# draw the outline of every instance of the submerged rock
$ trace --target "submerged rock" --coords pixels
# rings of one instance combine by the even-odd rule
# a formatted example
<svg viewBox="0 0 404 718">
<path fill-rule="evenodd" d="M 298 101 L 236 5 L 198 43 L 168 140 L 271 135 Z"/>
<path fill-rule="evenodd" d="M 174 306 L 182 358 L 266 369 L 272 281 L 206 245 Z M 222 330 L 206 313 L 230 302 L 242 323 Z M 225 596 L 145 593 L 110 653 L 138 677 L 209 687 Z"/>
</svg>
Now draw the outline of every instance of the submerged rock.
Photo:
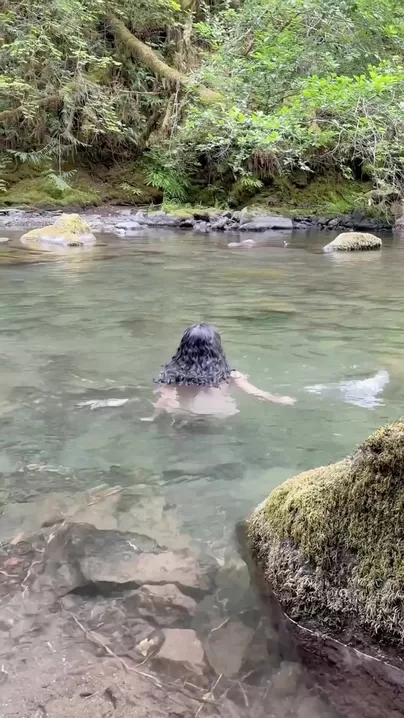
<svg viewBox="0 0 404 718">
<path fill-rule="evenodd" d="M 157 661 L 169 664 L 180 671 L 180 675 L 183 675 L 184 669 L 190 671 L 195 674 L 202 674 L 206 669 L 206 664 L 202 645 L 195 632 L 190 629 L 172 629 L 168 628 L 163 630 L 164 641 L 157 655 Z"/>
<path fill-rule="evenodd" d="M 101 593 L 107 593 L 118 588 L 136 588 L 144 584 L 174 584 L 187 594 L 199 596 L 210 590 L 213 584 L 213 577 L 216 566 L 212 564 L 203 565 L 189 551 L 165 551 L 150 538 L 139 533 L 100 530 L 90 525 L 72 523 L 65 524 L 51 535 L 45 551 L 45 570 L 36 588 L 48 587 L 60 595 L 79 589 L 96 588 Z"/>
<path fill-rule="evenodd" d="M 158 585 L 144 585 L 139 589 L 130 593 L 125 600 L 124 605 L 125 610 L 131 607 L 137 611 L 138 615 L 144 618 L 153 620 L 159 625 L 170 625 L 180 622 L 189 622 L 196 612 L 196 603 L 194 599 L 182 593 L 176 585 L 172 584 L 166 584 Z"/>
<path fill-rule="evenodd" d="M 271 493 L 268 499 L 257 508 L 247 524 L 247 543 L 253 559 L 261 571 L 265 583 L 280 601 L 310 667 L 315 668 L 318 680 L 329 690 L 343 716 L 369 718 L 402 714 L 404 707 L 404 672 L 400 669 L 403 656 L 402 643 L 404 576 L 403 506 L 404 502 L 404 422 L 400 421 L 379 429 L 359 447 L 353 456 L 331 465 L 307 471 L 287 481 Z"/>
<path fill-rule="evenodd" d="M 228 677 L 235 675 L 239 672 L 246 654 L 248 647 L 252 640 L 255 631 L 236 618 L 231 619 L 223 622 L 219 626 L 211 631 L 206 642 L 205 649 L 209 663 L 218 675 L 222 674 Z"/>
<path fill-rule="evenodd" d="M 89 224 L 80 218 L 79 214 L 63 214 L 51 225 L 34 229 L 26 233 L 22 236 L 20 241 L 25 244 L 31 244 L 40 249 L 42 244 L 49 245 L 56 245 L 68 247 L 76 247 L 90 245 L 96 242 L 96 239 L 92 232 Z"/>
<path fill-rule="evenodd" d="M 324 247 L 324 252 L 339 251 L 363 251 L 380 249 L 382 246 L 382 240 L 374 235 L 364 232 L 343 232 L 331 242 Z"/>
</svg>

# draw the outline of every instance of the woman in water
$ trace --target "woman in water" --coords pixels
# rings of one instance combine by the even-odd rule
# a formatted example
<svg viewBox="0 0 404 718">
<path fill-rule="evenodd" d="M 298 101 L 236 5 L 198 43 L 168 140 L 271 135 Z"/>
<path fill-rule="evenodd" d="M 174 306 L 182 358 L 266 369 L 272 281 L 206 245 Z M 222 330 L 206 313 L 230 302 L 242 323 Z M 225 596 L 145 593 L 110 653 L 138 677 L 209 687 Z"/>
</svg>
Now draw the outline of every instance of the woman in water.
<svg viewBox="0 0 404 718">
<path fill-rule="evenodd" d="M 283 404 L 292 404 L 296 401 L 289 397 L 277 396 L 261 390 L 250 383 L 245 375 L 230 368 L 223 350 L 220 336 L 213 326 L 205 323 L 191 325 L 185 330 L 176 354 L 163 368 L 156 382 L 160 387 L 155 391 L 160 395 L 154 405 L 158 415 L 162 411 L 172 414 L 209 415 L 226 417 L 235 414 L 238 410 L 231 390 L 236 387 L 262 400 Z"/>
</svg>

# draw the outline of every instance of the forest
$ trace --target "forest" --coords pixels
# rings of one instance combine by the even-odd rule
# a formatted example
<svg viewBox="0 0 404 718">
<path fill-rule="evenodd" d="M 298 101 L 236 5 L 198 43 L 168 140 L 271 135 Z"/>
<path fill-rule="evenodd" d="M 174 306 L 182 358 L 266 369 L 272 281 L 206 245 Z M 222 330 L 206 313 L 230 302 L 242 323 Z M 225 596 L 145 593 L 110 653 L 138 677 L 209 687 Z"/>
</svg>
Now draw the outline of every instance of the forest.
<svg viewBox="0 0 404 718">
<path fill-rule="evenodd" d="M 356 207 L 371 213 L 395 213 L 403 195 L 404 147 L 404 4 L 399 0 L 181 0 L 1 0 L 2 20 L 0 59 L 0 204 L 87 205 L 109 202 L 133 204 L 156 203 L 236 207 L 252 201 L 279 207 L 307 207 L 315 211 L 342 212 Z"/>
</svg>

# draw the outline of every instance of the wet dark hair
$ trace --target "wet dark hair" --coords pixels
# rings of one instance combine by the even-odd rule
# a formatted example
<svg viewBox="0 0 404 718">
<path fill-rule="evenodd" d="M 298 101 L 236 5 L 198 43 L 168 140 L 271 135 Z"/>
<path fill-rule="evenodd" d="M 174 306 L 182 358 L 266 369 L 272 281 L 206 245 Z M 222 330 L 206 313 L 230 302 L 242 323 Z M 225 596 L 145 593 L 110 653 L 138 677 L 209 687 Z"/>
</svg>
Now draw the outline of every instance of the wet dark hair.
<svg viewBox="0 0 404 718">
<path fill-rule="evenodd" d="M 220 335 L 212 325 L 204 323 L 189 326 L 184 332 L 178 350 L 174 356 L 163 368 L 156 382 L 162 384 L 190 385 L 218 387 L 221 383 L 230 379 L 231 370 L 223 351 Z"/>
</svg>

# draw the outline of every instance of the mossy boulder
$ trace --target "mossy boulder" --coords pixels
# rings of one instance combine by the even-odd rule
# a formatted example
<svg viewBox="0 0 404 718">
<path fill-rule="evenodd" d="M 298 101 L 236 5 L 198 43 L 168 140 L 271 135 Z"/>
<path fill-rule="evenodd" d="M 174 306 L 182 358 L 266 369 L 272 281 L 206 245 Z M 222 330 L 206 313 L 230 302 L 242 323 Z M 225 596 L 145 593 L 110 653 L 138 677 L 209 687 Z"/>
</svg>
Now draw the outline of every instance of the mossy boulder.
<svg viewBox="0 0 404 718">
<path fill-rule="evenodd" d="M 55 245 L 67 247 L 76 247 L 94 244 L 96 239 L 91 230 L 90 226 L 77 214 L 63 214 L 51 225 L 34 229 L 26 233 L 22 236 L 20 241 L 24 244 L 32 245 L 40 249 L 42 245 Z"/>
<path fill-rule="evenodd" d="M 381 646 L 402 652 L 404 616 L 404 422 L 399 421 L 378 430 L 360 446 L 353 456 L 331 465 L 307 471 L 287 481 L 272 492 L 267 500 L 257 508 L 247 524 L 248 547 L 253 559 L 261 570 L 267 584 L 276 595 L 287 615 L 304 626 L 360 647 Z"/>
<path fill-rule="evenodd" d="M 331 242 L 324 247 L 324 252 L 337 251 L 361 251 L 376 250 L 382 248 L 382 240 L 374 235 L 366 232 L 345 232 L 340 234 Z"/>
</svg>

